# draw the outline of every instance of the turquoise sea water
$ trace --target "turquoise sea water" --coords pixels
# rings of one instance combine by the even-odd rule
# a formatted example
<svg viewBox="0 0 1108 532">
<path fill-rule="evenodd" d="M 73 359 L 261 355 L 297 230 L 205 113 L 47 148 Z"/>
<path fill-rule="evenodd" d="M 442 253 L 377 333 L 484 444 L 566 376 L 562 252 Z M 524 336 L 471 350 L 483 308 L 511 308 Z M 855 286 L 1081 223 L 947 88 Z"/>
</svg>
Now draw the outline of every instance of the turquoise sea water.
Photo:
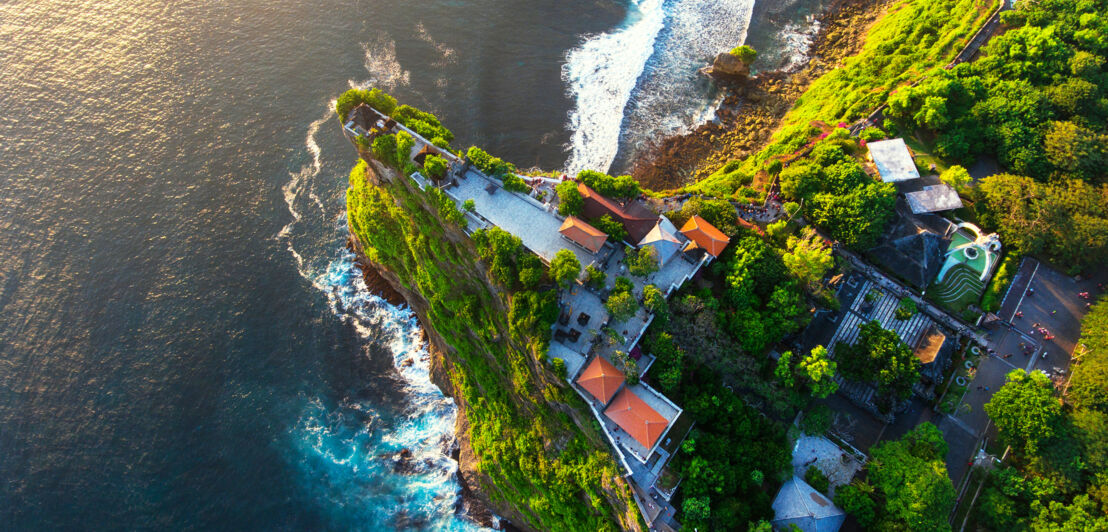
<svg viewBox="0 0 1108 532">
<path fill-rule="evenodd" d="M 639 3 L 610 0 L 515 2 L 502 0 L 374 1 L 152 2 L 47 0 L 0 3 L 0 385 L 0 527 L 6 530 L 79 529 L 399 529 L 470 529 L 476 525 L 458 514 L 458 488 L 449 454 L 456 409 L 426 378 L 426 354 L 414 316 L 365 291 L 345 250 L 343 191 L 353 157 L 329 111 L 331 98 L 352 85 L 380 85 L 407 102 L 435 111 L 458 135 L 458 145 L 478 144 L 519 164 L 555 168 L 593 146 L 575 142 L 571 114 L 586 107 L 564 75 L 568 64 L 596 64 L 616 52 L 601 45 L 594 56 L 571 53 L 636 24 Z M 692 3 L 664 2 L 660 26 L 647 51 L 625 102 L 600 120 L 618 120 L 621 150 L 656 132 L 636 129 L 637 110 L 649 107 L 649 79 L 662 79 L 699 107 L 712 99 L 709 87 L 680 81 L 691 59 L 672 60 L 655 52 L 679 45 L 677 23 L 697 12 Z M 807 1 L 789 13 L 736 1 L 727 13 L 750 13 L 749 36 L 786 58 L 786 36 L 802 34 Z M 585 92 L 611 88 L 603 76 L 577 76 Z M 398 468 L 396 455 L 407 448 L 413 456 Z"/>
</svg>

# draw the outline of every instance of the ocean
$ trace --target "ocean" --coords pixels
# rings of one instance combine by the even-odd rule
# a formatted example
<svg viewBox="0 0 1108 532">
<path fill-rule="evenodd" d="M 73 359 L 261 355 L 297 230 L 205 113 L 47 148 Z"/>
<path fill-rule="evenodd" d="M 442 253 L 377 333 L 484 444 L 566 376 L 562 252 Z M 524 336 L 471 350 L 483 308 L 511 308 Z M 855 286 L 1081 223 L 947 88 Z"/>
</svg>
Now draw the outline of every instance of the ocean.
<svg viewBox="0 0 1108 532">
<path fill-rule="evenodd" d="M 456 133 L 458 146 L 480 145 L 522 167 L 624 169 L 648 140 L 708 121 L 717 93 L 694 72 L 714 54 L 747 40 L 762 52 L 759 67 L 775 68 L 801 62 L 821 0 L 571 0 L 532 2 L 484 0 L 269 2 L 152 2 L 43 0 L 0 3 L 0 484 L 0 525 L 3 529 L 470 530 L 477 526 L 458 512 L 457 465 L 449 457 L 456 408 L 429 382 L 426 352 L 414 314 L 365 290 L 345 244 L 344 188 L 354 156 L 330 110 L 333 97 L 352 86 L 380 86 L 407 103 L 433 111 Z M 398 466 L 397 455 L 407 448 L 413 458 Z"/>
</svg>

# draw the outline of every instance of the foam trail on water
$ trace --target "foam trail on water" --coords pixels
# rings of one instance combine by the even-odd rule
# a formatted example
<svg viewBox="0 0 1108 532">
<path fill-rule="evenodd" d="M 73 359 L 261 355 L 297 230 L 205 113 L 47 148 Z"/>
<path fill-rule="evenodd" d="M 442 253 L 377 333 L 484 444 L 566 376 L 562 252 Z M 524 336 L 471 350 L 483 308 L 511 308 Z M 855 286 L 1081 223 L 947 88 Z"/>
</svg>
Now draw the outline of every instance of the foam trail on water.
<svg viewBox="0 0 1108 532">
<path fill-rule="evenodd" d="M 727 51 L 745 42 L 754 8 L 754 0 L 669 0 L 666 4 L 665 28 L 660 32 L 647 68 L 639 79 L 628 106 L 619 145 L 620 164 L 635 154 L 636 150 L 652 141 L 684 132 L 713 118 L 721 96 L 715 92 L 711 83 L 698 70 L 710 63 L 716 54 Z"/>
<path fill-rule="evenodd" d="M 571 152 L 566 164 L 566 171 L 572 174 L 584 169 L 607 170 L 616 156 L 624 112 L 636 84 L 653 52 L 655 39 L 664 26 L 663 0 L 635 0 L 622 27 L 611 32 L 589 37 L 576 48 L 569 52 L 561 74 L 577 104 L 568 117 L 571 132 Z"/>
</svg>

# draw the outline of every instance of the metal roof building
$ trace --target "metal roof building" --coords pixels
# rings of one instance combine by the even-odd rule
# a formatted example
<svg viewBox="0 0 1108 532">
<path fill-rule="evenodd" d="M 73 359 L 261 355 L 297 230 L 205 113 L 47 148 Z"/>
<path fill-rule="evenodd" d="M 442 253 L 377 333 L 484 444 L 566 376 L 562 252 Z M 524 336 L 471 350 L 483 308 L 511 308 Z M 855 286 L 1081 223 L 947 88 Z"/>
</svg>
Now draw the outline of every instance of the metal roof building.
<svg viewBox="0 0 1108 532">
<path fill-rule="evenodd" d="M 900 182 L 919 178 L 920 176 L 910 151 L 902 138 L 893 139 L 868 143 L 869 154 L 879 173 L 883 182 Z"/>
</svg>

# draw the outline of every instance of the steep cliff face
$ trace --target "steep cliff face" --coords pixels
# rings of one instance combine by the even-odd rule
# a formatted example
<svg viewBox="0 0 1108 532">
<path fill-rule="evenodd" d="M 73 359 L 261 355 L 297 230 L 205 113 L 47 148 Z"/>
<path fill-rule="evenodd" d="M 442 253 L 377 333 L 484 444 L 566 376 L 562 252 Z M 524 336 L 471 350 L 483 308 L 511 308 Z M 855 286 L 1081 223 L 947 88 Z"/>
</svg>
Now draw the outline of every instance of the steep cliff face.
<svg viewBox="0 0 1108 532">
<path fill-rule="evenodd" d="M 517 527 L 529 530 L 607 530 L 644 528 L 628 488 L 580 398 L 542 365 L 547 343 L 535 335 L 525 335 L 509 323 L 513 297 L 491 282 L 467 234 L 441 217 L 442 204 L 394 170 L 371 159 L 361 161 L 351 174 L 347 196 L 348 220 L 357 253 L 410 304 L 427 333 L 433 355 L 432 374 L 437 385 L 455 400 L 459 408 L 458 427 L 460 477 L 471 500 L 470 513 L 480 518 L 484 504 Z"/>
</svg>

